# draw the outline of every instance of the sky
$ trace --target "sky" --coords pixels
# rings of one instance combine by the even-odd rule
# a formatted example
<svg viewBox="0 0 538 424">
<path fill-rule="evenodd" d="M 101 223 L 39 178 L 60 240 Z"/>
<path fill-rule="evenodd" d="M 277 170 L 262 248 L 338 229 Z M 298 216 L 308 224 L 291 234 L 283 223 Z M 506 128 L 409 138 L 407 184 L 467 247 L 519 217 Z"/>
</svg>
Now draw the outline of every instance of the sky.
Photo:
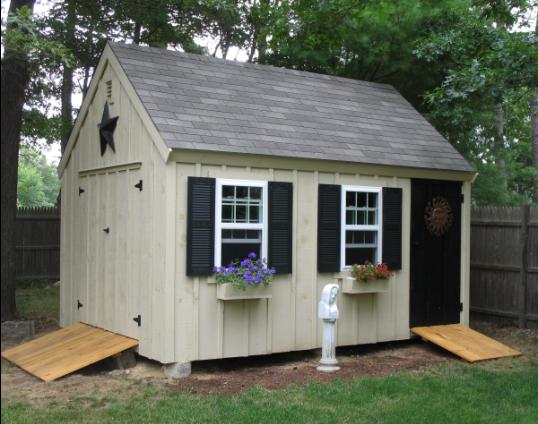
<svg viewBox="0 0 538 424">
<path fill-rule="evenodd" d="M 58 164 L 61 156 L 60 147 L 60 143 L 56 143 L 43 149 L 43 152 L 50 164 Z M 231 60 L 246 61 L 248 57 L 247 52 L 236 47 L 231 47 L 228 53 L 227 59 Z M 36 15 L 43 16 L 47 14 L 51 4 L 50 0 L 37 0 L 34 8 L 34 12 Z M 194 40 L 202 47 L 206 47 L 208 51 L 213 52 L 217 43 L 216 39 L 209 37 L 199 37 Z M 534 28 L 537 17 L 538 6 L 531 9 L 528 13 L 530 17 L 530 28 Z M 73 107 L 79 109 L 82 100 L 82 97 L 80 93 L 75 93 L 72 98 L 73 102 Z M 1 0 L 1 7 L 2 19 L 6 17 L 6 12 L 9 6 L 10 2 L 9 0 Z M 515 31 L 522 29 L 526 31 L 530 29 L 516 26 Z M 221 58 L 221 53 L 219 50 L 216 56 Z"/>
</svg>

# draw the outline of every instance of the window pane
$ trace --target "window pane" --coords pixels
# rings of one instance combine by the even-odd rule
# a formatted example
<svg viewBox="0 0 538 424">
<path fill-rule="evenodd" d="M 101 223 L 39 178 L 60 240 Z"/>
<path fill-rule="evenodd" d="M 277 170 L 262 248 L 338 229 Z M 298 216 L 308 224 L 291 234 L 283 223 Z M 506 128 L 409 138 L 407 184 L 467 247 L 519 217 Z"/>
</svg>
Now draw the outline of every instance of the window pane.
<svg viewBox="0 0 538 424">
<path fill-rule="evenodd" d="M 232 199 L 236 196 L 234 194 L 235 186 L 223 186 L 222 189 L 222 195 L 223 199 Z"/>
<path fill-rule="evenodd" d="M 260 215 L 260 207 L 258 206 L 250 206 L 249 211 L 250 215 L 249 216 L 249 223 L 259 223 L 260 221 L 259 217 Z"/>
<path fill-rule="evenodd" d="M 356 212 L 354 211 L 346 211 L 346 224 L 349 225 L 355 225 L 356 223 Z"/>
<path fill-rule="evenodd" d="M 375 211 L 369 211 L 368 214 L 368 225 L 377 225 L 377 212 Z"/>
<path fill-rule="evenodd" d="M 346 247 L 377 247 L 377 231 L 357 231 L 348 230 L 346 233 Z"/>
<path fill-rule="evenodd" d="M 231 262 L 235 262 L 240 261 L 247 257 L 249 253 L 254 252 L 259 258 L 261 251 L 261 230 L 249 230 L 235 229 L 233 230 L 222 230 L 221 261 L 221 265 L 227 265 Z"/>
<path fill-rule="evenodd" d="M 223 205 L 222 208 L 222 222 L 232 222 L 233 218 L 233 206 L 231 205 Z"/>
<path fill-rule="evenodd" d="M 250 198 L 254 200 L 260 200 L 261 198 L 261 194 L 262 190 L 261 187 L 250 187 Z"/>
<path fill-rule="evenodd" d="M 257 242 L 261 242 L 261 230 L 256 230 L 234 229 L 223 229 L 222 232 L 222 243 L 229 243 L 242 242 L 246 243 Z"/>
<path fill-rule="evenodd" d="M 260 187 L 236 186 L 223 186 L 222 211 L 221 222 L 232 223 L 260 223 L 262 220 L 262 199 L 263 189 Z"/>
<path fill-rule="evenodd" d="M 368 193 L 368 207 L 371 208 L 376 208 L 377 206 L 377 200 L 378 194 L 376 193 Z"/>
<path fill-rule="evenodd" d="M 356 207 L 356 193 L 352 191 L 347 191 L 346 194 L 346 207 Z"/>
<path fill-rule="evenodd" d="M 367 193 L 366 193 L 361 192 L 357 193 L 357 207 L 366 207 L 366 205 Z"/>
<path fill-rule="evenodd" d="M 236 189 L 236 198 L 239 200 L 246 200 L 248 197 L 248 191 L 249 187 L 241 186 L 237 186 Z"/>
<path fill-rule="evenodd" d="M 356 224 L 359 225 L 363 225 L 367 224 L 366 219 L 366 212 L 364 211 L 358 211 L 357 214 L 357 220 Z"/>
<path fill-rule="evenodd" d="M 357 264 L 361 265 L 365 263 L 366 261 L 370 262 L 375 263 L 376 259 L 376 248 L 346 248 L 346 252 L 345 265 L 350 266 Z"/>
</svg>

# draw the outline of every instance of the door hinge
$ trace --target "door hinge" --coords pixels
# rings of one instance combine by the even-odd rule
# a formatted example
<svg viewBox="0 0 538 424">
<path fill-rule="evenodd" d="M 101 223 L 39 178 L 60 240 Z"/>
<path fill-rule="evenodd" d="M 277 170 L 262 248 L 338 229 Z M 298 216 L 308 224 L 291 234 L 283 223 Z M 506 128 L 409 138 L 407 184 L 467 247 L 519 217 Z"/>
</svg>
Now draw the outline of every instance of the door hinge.
<svg viewBox="0 0 538 424">
<path fill-rule="evenodd" d="M 79 186 L 78 192 L 79 196 L 86 191 L 82 188 L 80 187 Z"/>
<path fill-rule="evenodd" d="M 83 307 L 83 304 L 80 302 L 81 301 L 77 299 L 77 309 L 81 309 L 79 308 Z"/>
<path fill-rule="evenodd" d="M 134 185 L 134 187 L 139 189 L 139 191 L 142 191 L 143 189 L 143 180 L 139 180 L 139 182 L 138 183 Z"/>
<path fill-rule="evenodd" d="M 138 325 L 139 328 L 141 325 L 141 315 L 139 314 L 138 316 L 133 318 L 133 322 L 134 320 Z"/>
</svg>

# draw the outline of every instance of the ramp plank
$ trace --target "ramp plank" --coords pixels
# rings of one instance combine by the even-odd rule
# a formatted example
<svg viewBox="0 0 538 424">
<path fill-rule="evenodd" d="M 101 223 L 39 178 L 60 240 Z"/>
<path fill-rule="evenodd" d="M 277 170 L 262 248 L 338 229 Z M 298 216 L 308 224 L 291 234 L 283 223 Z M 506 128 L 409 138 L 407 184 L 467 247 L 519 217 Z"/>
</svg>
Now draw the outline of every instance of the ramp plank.
<svg viewBox="0 0 538 424">
<path fill-rule="evenodd" d="M 2 352 L 2 357 L 35 376 L 45 381 L 51 381 L 73 372 L 111 356 L 138 345 L 137 340 L 82 323 L 77 323 L 68 327 L 61 329 Z"/>
<path fill-rule="evenodd" d="M 470 362 L 506 357 L 518 356 L 522 353 L 513 349 L 495 340 L 465 326 L 461 324 L 451 324 L 449 325 L 443 325 L 424 327 L 415 327 L 411 329 L 411 332 L 453 353 Z"/>
</svg>

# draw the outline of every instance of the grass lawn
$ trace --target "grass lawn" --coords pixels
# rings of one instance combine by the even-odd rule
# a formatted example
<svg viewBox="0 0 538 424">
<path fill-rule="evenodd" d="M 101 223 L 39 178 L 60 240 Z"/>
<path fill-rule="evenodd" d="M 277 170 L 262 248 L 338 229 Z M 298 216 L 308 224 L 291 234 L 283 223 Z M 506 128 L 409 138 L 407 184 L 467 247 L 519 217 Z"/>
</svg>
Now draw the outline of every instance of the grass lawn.
<svg viewBox="0 0 538 424">
<path fill-rule="evenodd" d="M 14 388 L 2 392 L 2 423 L 63 423 L 67 422 L 88 423 L 110 422 L 127 423 L 282 423 L 442 423 L 538 423 L 538 341 L 525 341 L 530 349 L 524 357 L 473 364 L 458 362 L 382 376 L 370 376 L 347 381 L 335 381 L 328 383 L 316 383 L 277 390 L 268 390 L 256 387 L 237 395 L 197 395 L 188 393 L 166 384 L 157 384 L 149 379 L 132 382 L 127 389 L 110 390 L 104 393 L 91 389 L 74 394 L 68 391 L 65 397 L 46 396 L 32 401 L 19 396 Z M 27 287 L 16 293 L 21 316 L 49 320 L 57 319 L 58 289 L 53 287 L 45 288 Z M 28 376 L 29 381 L 43 390 L 46 383 L 35 382 Z M 50 384 L 63 385 L 62 380 Z"/>
<path fill-rule="evenodd" d="M 538 423 L 538 369 L 496 371 L 474 366 L 460 365 L 450 367 L 444 366 L 423 374 L 405 373 L 383 377 L 364 378 L 351 382 L 337 382 L 326 384 L 317 384 L 276 391 L 269 391 L 257 388 L 235 397 L 226 396 L 204 397 L 185 394 L 170 388 L 160 388 L 148 385 L 139 388 L 140 394 L 125 400 L 117 394 L 106 399 L 94 399 L 90 396 L 71 399 L 60 405 L 53 400 L 35 405 L 7 400 L 2 400 L 2 423 L 111 422 L 140 423 L 201 422 L 277 423 L 282 422 L 305 423 L 317 422 L 326 423 Z"/>
</svg>

